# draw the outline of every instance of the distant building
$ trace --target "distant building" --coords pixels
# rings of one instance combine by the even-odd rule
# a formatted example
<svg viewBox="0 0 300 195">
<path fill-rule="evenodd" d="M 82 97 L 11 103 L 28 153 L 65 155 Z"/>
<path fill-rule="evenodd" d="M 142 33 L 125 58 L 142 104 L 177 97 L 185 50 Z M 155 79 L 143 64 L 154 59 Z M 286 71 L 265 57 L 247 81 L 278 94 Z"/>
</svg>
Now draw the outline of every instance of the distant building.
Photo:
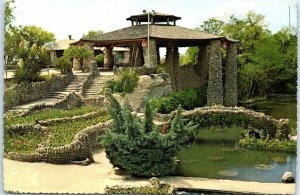
<svg viewBox="0 0 300 195">
<path fill-rule="evenodd" d="M 64 51 L 68 48 L 69 48 L 70 44 L 79 41 L 75 39 L 74 38 L 73 40 L 71 35 L 69 35 L 69 38 L 50 43 L 46 45 L 45 46 L 46 50 L 49 54 L 51 61 L 51 65 L 54 66 L 56 61 L 59 57 L 63 56 Z M 129 48 L 117 47 L 116 46 L 113 50 L 114 61 L 114 65 L 119 66 L 123 66 L 129 64 L 129 60 L 130 52 Z M 94 47 L 94 55 L 103 54 L 103 52 L 105 48 L 103 47 Z M 103 67 L 103 63 L 98 66 Z"/>
</svg>

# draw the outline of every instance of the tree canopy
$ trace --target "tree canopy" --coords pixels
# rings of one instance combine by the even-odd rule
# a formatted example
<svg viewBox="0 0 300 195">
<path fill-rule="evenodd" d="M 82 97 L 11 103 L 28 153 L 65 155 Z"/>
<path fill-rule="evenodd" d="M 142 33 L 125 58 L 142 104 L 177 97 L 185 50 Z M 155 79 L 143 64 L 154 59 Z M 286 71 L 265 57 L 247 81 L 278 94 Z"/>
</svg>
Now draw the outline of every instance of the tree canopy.
<svg viewBox="0 0 300 195">
<path fill-rule="evenodd" d="M 82 38 L 92 38 L 96 36 L 104 33 L 104 31 L 100 30 L 90 30 L 90 32 L 89 30 L 87 34 L 83 34 Z"/>
</svg>

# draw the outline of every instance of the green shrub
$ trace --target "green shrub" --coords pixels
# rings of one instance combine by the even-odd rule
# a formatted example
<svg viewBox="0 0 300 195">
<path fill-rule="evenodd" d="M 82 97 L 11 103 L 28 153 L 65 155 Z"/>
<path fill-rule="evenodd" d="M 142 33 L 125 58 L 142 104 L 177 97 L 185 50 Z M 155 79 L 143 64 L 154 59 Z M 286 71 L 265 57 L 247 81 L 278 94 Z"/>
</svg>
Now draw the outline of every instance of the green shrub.
<svg viewBox="0 0 300 195">
<path fill-rule="evenodd" d="M 160 113 L 165 113 L 163 114 L 169 113 L 173 111 L 177 108 L 179 104 L 186 110 L 190 110 L 196 107 L 204 106 L 206 103 L 206 89 L 202 88 L 191 88 L 180 92 L 176 92 L 162 98 L 157 99 L 153 99 L 149 102 L 151 102 L 151 106 L 155 109 Z"/>
<path fill-rule="evenodd" d="M 23 82 L 31 82 L 39 80 L 39 76 L 43 67 L 47 64 L 49 63 L 49 57 L 46 53 L 46 51 L 44 47 L 39 47 L 35 44 L 34 44 L 29 48 L 30 47 L 26 46 L 22 41 L 19 46 L 18 53 L 19 62 L 18 63 L 18 67 L 14 75 L 14 78 L 18 83 Z"/>
<path fill-rule="evenodd" d="M 56 62 L 55 67 L 59 69 L 60 70 L 62 74 L 66 74 L 72 72 L 72 62 L 69 60 L 70 59 L 64 56 L 63 56 L 59 58 L 58 58 Z"/>
<path fill-rule="evenodd" d="M 130 69 L 124 69 L 123 71 L 118 74 L 116 80 L 112 80 L 108 81 L 104 84 L 104 88 L 108 88 L 112 90 L 114 92 L 125 93 L 129 93 L 133 92 L 134 88 L 138 86 L 138 83 L 139 79 L 138 75 L 134 70 Z"/>
<path fill-rule="evenodd" d="M 179 120 L 181 119 L 180 112 L 178 112 L 177 121 L 170 130 L 169 132 L 163 135 L 160 132 L 160 128 L 153 123 L 151 106 L 146 101 L 145 110 L 145 119 L 142 121 L 131 113 L 131 109 L 127 101 L 122 108 L 116 99 L 111 94 L 107 94 L 111 102 L 110 114 L 114 120 L 111 128 L 107 130 L 102 138 L 101 143 L 105 149 L 107 157 L 114 166 L 127 171 L 131 174 L 137 176 L 142 176 L 147 177 L 154 176 L 169 175 L 174 173 L 176 168 L 176 163 L 175 158 L 180 148 L 179 141 L 178 143 L 179 137 L 185 137 L 185 131 L 176 128 L 186 128 L 183 124 L 177 126 Z M 178 132 L 183 132 L 179 136 Z"/>
<path fill-rule="evenodd" d="M 240 146 L 244 148 L 255 150 L 263 150 L 274 151 L 291 152 L 296 153 L 297 149 L 297 142 L 295 141 L 284 140 L 270 139 L 271 140 L 265 139 L 259 139 L 247 137 L 245 137 L 239 141 Z"/>
<path fill-rule="evenodd" d="M 104 55 L 103 54 L 99 54 L 94 57 L 96 58 L 94 58 L 98 65 L 99 64 L 104 64 Z"/>
</svg>

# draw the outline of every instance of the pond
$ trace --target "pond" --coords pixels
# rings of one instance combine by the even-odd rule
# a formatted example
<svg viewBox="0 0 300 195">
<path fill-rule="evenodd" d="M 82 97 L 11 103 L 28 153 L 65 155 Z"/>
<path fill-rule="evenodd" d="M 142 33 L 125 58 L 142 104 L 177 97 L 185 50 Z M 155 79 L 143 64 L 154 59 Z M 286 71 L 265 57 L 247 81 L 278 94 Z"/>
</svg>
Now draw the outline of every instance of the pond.
<svg viewBox="0 0 300 195">
<path fill-rule="evenodd" d="M 179 155 L 180 163 L 177 172 L 178 175 L 192 177 L 200 177 L 220 179 L 226 179 L 263 182 L 281 182 L 281 178 L 285 171 L 290 171 L 296 176 L 296 155 L 291 153 L 286 153 L 248 150 L 239 148 L 238 141 L 242 128 L 238 127 L 234 127 L 230 128 L 210 128 L 199 131 L 198 139 L 195 143 L 180 151 Z M 259 104 L 261 105 L 254 108 L 257 109 L 264 109 L 265 113 L 278 118 L 283 117 L 291 119 L 292 127 L 296 129 L 296 102 L 280 102 L 272 100 Z"/>
</svg>

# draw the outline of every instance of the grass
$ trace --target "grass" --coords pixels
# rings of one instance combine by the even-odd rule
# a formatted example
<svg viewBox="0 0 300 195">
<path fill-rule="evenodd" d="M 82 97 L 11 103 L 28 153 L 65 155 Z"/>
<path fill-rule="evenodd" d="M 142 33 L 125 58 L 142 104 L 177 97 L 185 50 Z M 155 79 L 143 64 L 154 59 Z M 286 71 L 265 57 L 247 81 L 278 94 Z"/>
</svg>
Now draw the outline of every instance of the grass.
<svg viewBox="0 0 300 195">
<path fill-rule="evenodd" d="M 10 117 L 4 118 L 4 126 L 9 126 L 18 124 L 31 123 L 36 121 L 37 120 L 44 120 L 49 119 L 60 118 L 76 116 L 85 114 L 93 111 L 97 111 L 98 109 L 97 107 L 89 106 L 85 106 L 83 107 L 79 107 L 68 110 L 56 109 L 49 109 L 41 111 L 40 112 L 31 114 L 27 116 L 19 117 Z"/>
<path fill-rule="evenodd" d="M 75 122 L 63 123 L 58 123 L 48 126 L 47 128 L 40 131 L 34 130 L 29 131 L 25 131 L 21 133 L 13 133 L 9 132 L 9 127 L 4 128 L 4 152 L 30 153 L 34 152 L 40 143 L 44 142 L 48 139 L 48 135 L 52 135 L 49 144 L 46 146 L 61 146 L 72 142 L 76 134 L 80 131 L 90 126 L 97 124 L 97 123 L 106 121 L 111 117 L 105 112 L 102 116 L 96 116 L 89 119 L 79 119 Z M 87 111 L 87 110 L 91 111 L 91 108 L 83 110 Z M 78 115 L 78 110 L 75 115 Z"/>
<path fill-rule="evenodd" d="M 88 127 L 99 123 L 100 122 L 104 122 L 108 120 L 109 120 L 110 116 L 107 114 L 105 114 L 101 116 L 97 116 L 90 119 L 80 119 L 74 122 L 70 123 L 61 123 L 52 125 L 47 128 L 47 130 L 52 136 L 50 140 L 50 143 L 46 146 L 53 146 L 51 147 L 61 146 L 70 143 L 78 132 Z"/>
<path fill-rule="evenodd" d="M 4 133 L 4 153 L 10 152 L 25 153 L 32 153 L 37 148 L 39 143 L 46 141 L 47 137 L 44 132 L 40 131 L 30 131 L 19 134 L 17 133 L 13 134 L 9 133 L 5 128 Z"/>
</svg>

